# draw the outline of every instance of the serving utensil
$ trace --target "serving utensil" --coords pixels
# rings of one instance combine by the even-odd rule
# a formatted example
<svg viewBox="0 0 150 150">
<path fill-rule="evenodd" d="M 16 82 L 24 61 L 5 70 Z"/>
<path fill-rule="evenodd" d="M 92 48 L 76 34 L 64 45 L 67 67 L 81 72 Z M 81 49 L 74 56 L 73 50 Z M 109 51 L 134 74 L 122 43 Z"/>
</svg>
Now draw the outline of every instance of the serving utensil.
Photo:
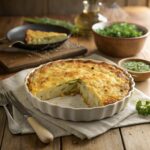
<svg viewBox="0 0 150 150">
<path fill-rule="evenodd" d="M 4 97 L 5 95 L 5 97 L 10 103 L 16 107 L 19 112 L 23 114 L 23 115 L 26 119 L 27 121 L 31 126 L 39 138 L 43 143 L 48 143 L 52 141 L 53 141 L 54 138 L 52 133 L 51 133 L 35 119 L 32 116 L 29 110 L 24 107 L 17 99 L 14 94 L 10 91 L 9 92 L 5 92 Z"/>
<path fill-rule="evenodd" d="M 4 109 L 6 113 L 8 121 L 9 128 L 13 134 L 17 134 L 20 133 L 20 129 L 19 131 L 20 128 L 18 123 L 14 120 L 7 107 L 8 103 L 7 99 L 5 97 L 2 93 L 2 90 L 0 93 L 0 97 L 1 101 L 0 99 L 0 105 L 3 106 Z"/>
</svg>

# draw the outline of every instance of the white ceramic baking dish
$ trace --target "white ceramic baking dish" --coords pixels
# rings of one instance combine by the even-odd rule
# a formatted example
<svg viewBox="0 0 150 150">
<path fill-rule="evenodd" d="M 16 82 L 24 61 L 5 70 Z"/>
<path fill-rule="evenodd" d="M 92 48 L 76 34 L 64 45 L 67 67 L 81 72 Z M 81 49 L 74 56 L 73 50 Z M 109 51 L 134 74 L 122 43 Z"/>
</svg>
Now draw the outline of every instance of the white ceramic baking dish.
<svg viewBox="0 0 150 150">
<path fill-rule="evenodd" d="M 133 79 L 130 74 L 126 71 L 122 69 L 116 65 L 114 65 L 124 71 L 124 73 L 126 73 L 130 80 L 130 85 L 131 87 L 129 92 L 128 95 L 121 100 L 111 104 L 105 106 L 95 107 L 86 107 L 88 108 L 82 107 L 83 108 L 67 107 L 58 105 L 50 103 L 47 101 L 40 100 L 39 98 L 33 95 L 32 94 L 29 90 L 27 85 L 29 76 L 32 73 L 36 70 L 42 67 L 43 65 L 40 66 L 32 70 L 27 76 L 25 80 L 25 88 L 27 95 L 28 99 L 32 104 L 35 108 L 39 109 L 41 112 L 49 115 L 53 117 L 65 120 L 78 121 L 90 121 L 99 120 L 108 117 L 110 117 L 124 109 L 129 100 L 130 97 L 134 89 L 135 84 Z M 65 60 L 57 60 L 60 61 L 67 61 L 72 59 L 67 59 Z M 99 63 L 103 61 L 100 61 L 90 60 L 91 61 L 99 62 Z M 86 61 L 90 59 L 88 59 L 83 59 L 81 60 Z M 44 64 L 45 65 L 46 65 L 53 62 L 48 62 L 50 63 Z"/>
</svg>

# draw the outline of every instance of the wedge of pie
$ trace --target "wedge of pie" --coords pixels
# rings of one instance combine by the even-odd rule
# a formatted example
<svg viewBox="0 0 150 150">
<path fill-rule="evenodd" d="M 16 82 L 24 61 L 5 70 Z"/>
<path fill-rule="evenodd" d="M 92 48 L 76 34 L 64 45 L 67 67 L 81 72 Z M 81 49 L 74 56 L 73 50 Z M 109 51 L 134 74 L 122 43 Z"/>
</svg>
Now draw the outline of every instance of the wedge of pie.
<svg viewBox="0 0 150 150">
<path fill-rule="evenodd" d="M 57 61 L 44 65 L 39 68 L 34 70 L 28 77 L 27 86 L 30 92 L 41 100 L 48 100 L 57 97 L 67 95 L 72 95 L 79 94 L 83 97 L 84 101 L 89 107 L 102 106 L 113 103 L 122 99 L 127 95 L 130 90 L 130 82 L 129 77 L 124 71 L 117 67 L 113 65 L 103 62 L 99 62 L 88 60 L 66 60 Z"/>
<path fill-rule="evenodd" d="M 27 44 L 31 44 L 35 45 L 46 44 L 54 43 L 67 39 L 67 34 L 65 33 L 51 32 L 47 32 L 43 31 L 35 30 L 28 29 L 26 32 L 25 40 Z"/>
</svg>

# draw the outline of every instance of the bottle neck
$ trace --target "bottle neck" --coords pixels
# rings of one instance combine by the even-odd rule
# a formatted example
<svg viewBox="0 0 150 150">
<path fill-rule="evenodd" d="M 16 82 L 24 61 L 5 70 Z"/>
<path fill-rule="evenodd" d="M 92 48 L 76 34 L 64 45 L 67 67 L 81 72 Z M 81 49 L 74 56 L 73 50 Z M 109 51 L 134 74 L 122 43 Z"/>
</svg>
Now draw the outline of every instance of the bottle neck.
<svg viewBox="0 0 150 150">
<path fill-rule="evenodd" d="M 83 7 L 84 5 L 83 13 L 90 13 L 88 12 L 98 13 L 100 10 L 101 2 L 98 0 L 83 0 Z"/>
</svg>

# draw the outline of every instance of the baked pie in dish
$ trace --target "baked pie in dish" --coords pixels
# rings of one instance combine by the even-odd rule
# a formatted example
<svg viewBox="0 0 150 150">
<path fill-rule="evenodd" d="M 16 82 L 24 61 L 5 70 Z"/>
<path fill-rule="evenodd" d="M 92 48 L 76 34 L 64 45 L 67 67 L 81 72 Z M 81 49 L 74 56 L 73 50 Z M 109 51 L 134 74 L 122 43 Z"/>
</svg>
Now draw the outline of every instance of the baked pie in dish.
<svg viewBox="0 0 150 150">
<path fill-rule="evenodd" d="M 35 69 L 27 76 L 26 81 L 26 88 L 28 95 L 31 100 L 33 105 L 42 111 L 42 104 L 43 105 L 48 105 L 43 107 L 49 107 L 46 109 L 52 109 L 52 107 L 57 107 L 58 112 L 50 110 L 44 110 L 44 112 L 61 119 L 79 121 L 88 121 L 95 120 L 107 117 L 112 115 L 120 111 L 124 107 L 128 100 L 127 100 L 133 90 L 134 84 L 132 77 L 128 73 L 116 66 L 105 62 L 83 59 L 69 59 L 65 60 L 61 60 L 48 63 L 39 67 Z M 69 95 L 75 95 L 80 94 L 86 104 L 87 104 L 88 108 L 68 108 L 56 106 L 51 104 L 47 103 L 47 101 L 53 98 L 58 97 Z M 106 111 L 106 112 L 101 112 L 102 114 L 100 114 L 95 117 L 88 118 L 87 116 L 79 117 L 75 116 L 79 113 L 75 114 L 76 111 L 80 112 L 91 110 L 95 113 L 94 109 L 97 110 L 97 109 Z M 67 115 L 61 115 L 65 112 L 70 110 L 74 110 L 74 115 L 74 117 Z M 111 113 L 107 113 L 107 109 Z M 105 113 L 108 115 L 103 115 Z M 110 107 L 110 110 L 107 108 Z"/>
</svg>

